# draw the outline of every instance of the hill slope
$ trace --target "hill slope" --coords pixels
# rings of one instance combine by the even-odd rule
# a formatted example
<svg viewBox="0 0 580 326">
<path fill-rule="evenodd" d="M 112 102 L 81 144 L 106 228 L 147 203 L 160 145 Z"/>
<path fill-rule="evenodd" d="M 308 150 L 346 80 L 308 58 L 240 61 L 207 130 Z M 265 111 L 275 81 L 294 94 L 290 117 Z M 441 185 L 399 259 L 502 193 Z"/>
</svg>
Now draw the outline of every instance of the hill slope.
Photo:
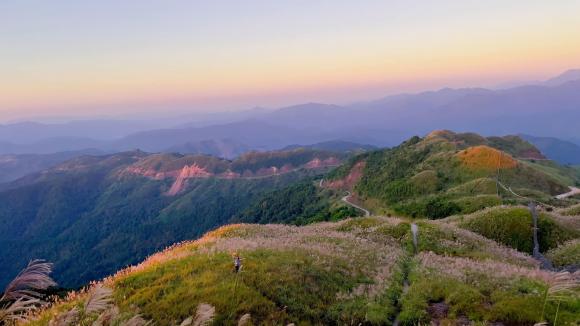
<svg viewBox="0 0 580 326">
<path fill-rule="evenodd" d="M 579 322 L 580 300 L 572 299 L 558 303 L 544 300 L 544 294 L 559 276 L 555 273 L 537 270 L 538 263 L 529 256 L 498 244 L 481 236 L 446 223 L 427 221 L 418 223 L 419 234 L 417 251 L 413 250 L 410 222 L 402 219 L 371 217 L 297 227 L 277 225 L 230 225 L 209 233 L 197 241 L 183 243 L 152 256 L 142 263 L 128 268 L 105 280 L 104 285 L 114 290 L 114 306 L 107 310 L 73 316 L 71 323 L 96 319 L 98 315 L 107 316 L 111 324 L 121 322 L 136 314 L 159 325 L 176 325 L 190 317 L 200 317 L 200 310 L 208 312 L 215 325 L 236 325 L 241 320 L 257 325 L 285 324 L 330 325 L 340 324 L 391 325 L 395 319 L 402 325 L 426 324 L 430 322 L 446 324 L 467 324 L 475 322 L 528 325 L 544 320 L 553 321 L 558 313 L 558 321 L 563 324 Z M 81 313 L 88 294 L 80 294 L 42 313 L 32 325 L 47 325 L 51 319 L 62 319 L 75 306 Z M 238 274 L 232 272 L 232 256 L 236 254 L 242 257 L 242 271 Z"/>
<path fill-rule="evenodd" d="M 305 150 L 280 152 L 249 153 L 233 161 L 208 156 L 168 154 L 149 154 L 142 152 L 129 152 L 105 156 L 87 156 L 73 159 L 48 170 L 28 176 L 6 185 L 0 192 L 0 264 L 7 267 L 0 270 L 0 286 L 4 285 L 12 274 L 34 258 L 48 259 L 56 264 L 55 277 L 62 286 L 79 286 L 91 280 L 100 278 L 128 264 L 137 262 L 153 252 L 174 242 L 198 237 L 211 228 L 225 224 L 271 191 L 283 188 L 322 172 L 340 163 L 343 157 L 335 153 Z"/>
<path fill-rule="evenodd" d="M 351 178 L 347 184 L 368 204 L 390 209 L 406 215 L 421 217 L 439 218 L 462 212 L 469 213 L 485 207 L 497 205 L 507 199 L 518 200 L 512 193 L 496 185 L 495 180 L 498 176 L 501 183 L 518 194 L 545 201 L 552 201 L 552 197 L 557 194 L 568 192 L 568 187 L 578 182 L 578 174 L 571 168 L 566 168 L 545 160 L 544 156 L 531 144 L 515 136 L 485 138 L 473 133 L 460 134 L 449 131 L 434 131 L 424 138 L 415 137 L 394 148 L 366 153 L 352 159 L 349 164 L 342 167 L 331 174 L 329 186 L 344 184 L 341 180 Z M 355 171 L 356 178 L 352 178 Z"/>
</svg>

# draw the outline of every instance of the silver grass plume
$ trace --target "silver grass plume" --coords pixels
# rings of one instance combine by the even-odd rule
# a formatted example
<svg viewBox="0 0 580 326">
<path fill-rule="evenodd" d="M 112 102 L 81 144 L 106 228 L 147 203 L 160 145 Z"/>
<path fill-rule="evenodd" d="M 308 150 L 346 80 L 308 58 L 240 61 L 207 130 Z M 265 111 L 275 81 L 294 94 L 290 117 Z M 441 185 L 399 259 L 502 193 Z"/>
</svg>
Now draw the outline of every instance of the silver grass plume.
<svg viewBox="0 0 580 326">
<path fill-rule="evenodd" d="M 88 297 L 85 303 L 84 310 L 84 314 L 98 313 L 103 311 L 107 309 L 111 306 L 112 302 L 112 297 L 113 291 L 110 289 L 105 287 L 100 283 L 93 288 Z"/>
<path fill-rule="evenodd" d="M 578 293 L 574 290 L 580 288 L 580 273 L 576 273 L 572 274 L 566 271 L 555 274 L 547 291 L 547 301 L 563 301 L 572 299 L 578 296 Z"/>
<path fill-rule="evenodd" d="M 248 314 L 244 314 L 239 320 L 238 322 L 238 326 L 246 326 L 250 324 L 251 320 L 251 316 L 248 312 Z"/>
<path fill-rule="evenodd" d="M 27 267 L 18 274 L 15 279 L 8 284 L 3 294 L 0 298 L 0 323 L 9 321 L 14 322 L 21 321 L 25 321 L 32 311 L 46 303 L 40 299 L 44 296 L 39 292 L 57 284 L 49 276 L 52 270 L 52 264 L 44 262 L 43 260 L 34 260 L 29 263 Z"/>
<path fill-rule="evenodd" d="M 125 326 L 145 326 L 152 325 L 152 321 L 147 321 L 144 319 L 139 315 L 136 315 L 132 317 L 132 318 L 125 322 L 120 325 Z"/>
<path fill-rule="evenodd" d="M 42 294 L 38 292 L 44 290 L 50 287 L 56 285 L 56 284 L 49 275 L 52 271 L 52 267 L 53 265 L 42 260 L 34 260 L 29 263 L 27 267 L 18 274 L 16 278 L 9 283 L 6 288 L 0 302 L 7 301 L 16 301 L 20 299 L 29 300 L 42 298 Z"/>
<path fill-rule="evenodd" d="M 211 305 L 203 303 L 200 303 L 197 308 L 195 317 L 193 321 L 193 326 L 203 326 L 207 325 L 211 323 L 215 315 L 215 307 Z"/>
</svg>

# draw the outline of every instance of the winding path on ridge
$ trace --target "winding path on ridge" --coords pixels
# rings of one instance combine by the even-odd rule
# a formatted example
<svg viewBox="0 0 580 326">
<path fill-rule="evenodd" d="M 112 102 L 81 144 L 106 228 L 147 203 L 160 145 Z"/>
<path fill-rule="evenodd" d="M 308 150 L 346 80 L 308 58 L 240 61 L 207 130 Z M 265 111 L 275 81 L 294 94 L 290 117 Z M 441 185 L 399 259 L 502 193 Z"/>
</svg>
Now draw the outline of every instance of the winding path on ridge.
<svg viewBox="0 0 580 326">
<path fill-rule="evenodd" d="M 574 196 L 580 194 L 580 188 L 574 187 L 569 187 L 570 189 L 571 190 L 567 193 L 561 194 L 556 196 L 557 199 L 562 199 Z"/>
<path fill-rule="evenodd" d="M 346 194 L 341 200 L 347 204 L 355 208 L 364 212 L 366 217 L 368 217 L 372 214 L 368 210 L 363 208 L 360 206 L 349 201 L 349 198 L 353 195 L 348 191 L 347 190 Z"/>
<path fill-rule="evenodd" d="M 365 216 L 367 217 L 371 216 L 371 214 L 369 210 L 365 209 L 360 206 L 349 201 L 349 199 L 352 195 L 350 191 L 346 191 L 345 197 L 344 195 L 341 199 L 341 201 L 342 201 L 348 205 L 353 207 L 363 212 L 364 212 Z M 324 179 L 321 179 L 319 183 L 319 187 L 323 188 Z"/>
</svg>

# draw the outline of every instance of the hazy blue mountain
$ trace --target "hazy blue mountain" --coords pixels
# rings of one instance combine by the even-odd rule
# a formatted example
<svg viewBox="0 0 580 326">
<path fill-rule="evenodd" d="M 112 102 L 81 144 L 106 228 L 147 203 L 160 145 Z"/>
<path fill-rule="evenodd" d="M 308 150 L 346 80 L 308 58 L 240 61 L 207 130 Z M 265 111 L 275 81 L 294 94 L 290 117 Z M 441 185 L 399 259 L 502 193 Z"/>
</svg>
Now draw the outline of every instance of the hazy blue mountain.
<svg viewBox="0 0 580 326">
<path fill-rule="evenodd" d="M 108 142 L 88 138 L 72 137 L 58 137 L 54 138 L 46 138 L 33 143 L 26 144 L 6 143 L 0 143 L 0 154 L 46 154 L 70 151 L 76 151 L 88 149 L 97 149 L 104 150 Z"/>
<path fill-rule="evenodd" d="M 447 89 L 410 95 L 399 95 L 343 107 L 316 103 L 311 103 L 289 107 L 265 114 L 253 119 L 233 123 L 195 128 L 169 129 L 156 130 L 137 133 L 113 142 L 112 148 L 118 150 L 139 148 L 148 151 L 160 151 L 189 142 L 197 142 L 210 139 L 235 139 L 253 149 L 273 149 L 295 144 L 310 144 L 338 139 L 378 146 L 391 146 L 414 134 L 424 134 L 434 129 L 447 129 L 461 131 L 471 130 L 485 135 L 521 133 L 539 135 L 553 135 L 563 138 L 580 137 L 576 121 L 580 121 L 580 81 L 571 81 L 555 87 L 541 86 L 526 86 L 503 90 L 471 89 Z"/>
<path fill-rule="evenodd" d="M 132 129 L 122 127 L 128 122 L 121 122 L 105 128 L 102 121 L 64 124 L 64 131 L 57 132 L 64 138 L 54 138 L 56 131 L 43 125 L 27 124 L 4 126 L 0 128 L 0 153 L 45 153 L 93 147 L 110 151 L 140 149 L 153 152 L 170 151 L 205 152 L 199 148 L 199 142 L 232 139 L 246 146 L 250 150 L 270 150 L 296 144 L 311 144 L 339 139 L 346 141 L 379 146 L 393 146 L 413 135 L 425 134 L 434 129 L 445 129 L 477 132 L 484 135 L 511 134 L 529 134 L 539 136 L 551 136 L 563 139 L 580 139 L 580 131 L 577 123 L 580 119 L 580 80 L 575 80 L 579 70 L 571 70 L 540 85 L 531 85 L 499 90 L 476 88 L 452 89 L 448 88 L 415 94 L 403 94 L 345 106 L 316 103 L 309 103 L 287 107 L 272 111 L 260 109 L 233 116 L 228 121 L 227 114 L 217 115 L 215 120 L 231 122 L 206 125 L 208 117 L 203 123 L 186 123 L 177 128 L 159 128 L 127 134 Z M 114 139 L 96 141 L 98 135 L 112 128 L 120 130 L 108 133 L 109 138 L 126 133 Z M 24 139 L 35 142 L 20 146 Z M 103 126 L 101 131 L 94 130 L 94 126 Z M 19 142 L 14 141 L 16 136 L 22 133 L 26 136 L 18 136 Z M 74 137 L 64 133 L 72 134 L 73 129 L 77 133 Z M 189 143 L 189 149 L 182 147 Z M 19 133 L 11 132 L 17 128 Z"/>
<path fill-rule="evenodd" d="M 111 147 L 118 150 L 126 150 L 138 148 L 147 151 L 161 151 L 188 142 L 197 142 L 210 139 L 234 139 L 249 146 L 254 149 L 274 149 L 300 141 L 308 139 L 307 135 L 290 127 L 275 126 L 261 121 L 253 120 L 247 120 L 240 122 L 196 128 L 168 129 L 153 130 L 137 133 L 120 139 L 112 143 Z"/>
<path fill-rule="evenodd" d="M 570 69 L 557 76 L 544 80 L 511 81 L 502 83 L 496 86 L 494 89 L 505 89 L 533 85 L 554 86 L 558 86 L 566 82 L 580 80 L 580 69 Z"/>
<path fill-rule="evenodd" d="M 522 135 L 520 136 L 533 144 L 545 155 L 549 158 L 562 164 L 579 165 L 580 163 L 580 146 L 575 143 L 551 137 L 536 137 L 528 135 Z"/>
<path fill-rule="evenodd" d="M 571 69 L 553 78 L 547 80 L 542 84 L 549 86 L 558 86 L 571 81 L 576 81 L 580 80 L 580 69 Z"/>
<path fill-rule="evenodd" d="M 50 154 L 25 154 L 15 155 L 11 154 L 7 155 L 0 155 L 0 183 L 13 181 L 26 175 L 49 168 L 74 157 L 85 155 L 95 155 L 103 153 L 97 150 L 84 150 L 80 151 L 61 152 Z"/>
<path fill-rule="evenodd" d="M 202 113 L 193 113 L 182 116 L 180 118 L 181 123 L 174 124 L 176 128 L 182 129 L 185 128 L 196 128 L 214 125 L 231 123 L 256 118 L 275 110 L 258 107 L 256 107 L 248 110 L 220 112 Z M 182 121 L 188 121 L 185 123 Z"/>
<path fill-rule="evenodd" d="M 122 120 L 74 120 L 69 122 L 59 123 L 49 123 L 23 122 L 0 125 L 0 141 L 8 142 L 18 144 L 26 144 L 35 143 L 50 138 L 89 138 L 101 140 L 111 140 L 143 130 L 155 128 L 159 128 L 159 124 L 154 121 Z"/>
<path fill-rule="evenodd" d="M 353 112 L 357 112 L 357 116 L 366 118 L 369 126 L 381 125 L 385 128 L 393 129 L 398 128 L 410 133 L 423 134 L 433 129 L 442 128 L 462 131 L 470 130 L 484 134 L 506 134 L 523 133 L 539 135 L 554 135 L 565 138 L 578 136 L 577 122 L 580 117 L 580 81 L 573 81 L 556 87 L 538 86 L 528 86 L 496 91 L 477 89 L 444 90 L 408 96 L 398 96 L 377 101 L 354 105 Z"/>
<path fill-rule="evenodd" d="M 168 148 L 163 152 L 175 152 L 185 154 L 202 154 L 211 155 L 223 158 L 232 159 L 251 150 L 248 146 L 244 144 L 231 139 L 212 139 L 208 140 L 189 142 Z"/>
<path fill-rule="evenodd" d="M 333 141 L 329 141 L 318 143 L 306 145 L 291 145 L 282 149 L 285 150 L 289 150 L 301 148 L 316 150 L 320 150 L 336 152 L 362 152 L 377 149 L 377 147 L 375 146 L 340 140 L 335 140 Z"/>
</svg>

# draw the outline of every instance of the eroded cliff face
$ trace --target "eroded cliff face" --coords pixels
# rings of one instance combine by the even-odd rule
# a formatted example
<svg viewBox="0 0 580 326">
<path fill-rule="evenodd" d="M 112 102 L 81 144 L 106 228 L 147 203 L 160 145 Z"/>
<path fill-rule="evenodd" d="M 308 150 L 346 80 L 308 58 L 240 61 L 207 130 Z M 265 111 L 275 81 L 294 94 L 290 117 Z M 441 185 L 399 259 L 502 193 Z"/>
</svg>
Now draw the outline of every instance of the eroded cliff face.
<svg viewBox="0 0 580 326">
<path fill-rule="evenodd" d="M 340 159 L 333 157 L 329 157 L 322 159 L 317 157 L 301 165 L 297 166 L 288 163 L 281 166 L 262 167 L 255 170 L 249 169 L 245 169 L 242 171 L 235 171 L 229 168 L 224 171 L 219 171 L 212 170 L 210 166 L 204 166 L 195 162 L 192 164 L 180 163 L 168 168 L 158 163 L 154 164 L 149 164 L 146 162 L 140 161 L 125 168 L 119 172 L 119 176 L 136 175 L 146 177 L 155 180 L 175 179 L 166 195 L 173 196 L 181 192 L 187 185 L 187 180 L 198 178 L 208 178 L 212 177 L 226 179 L 260 178 L 284 174 L 296 171 L 302 169 L 318 169 L 337 166 L 341 163 Z"/>
<path fill-rule="evenodd" d="M 366 161 L 360 161 L 355 164 L 350 171 L 348 175 L 343 178 L 326 182 L 324 186 L 332 189 L 341 190 L 352 190 L 361 178 L 363 174 L 364 169 L 366 165 Z"/>
<path fill-rule="evenodd" d="M 137 175 L 143 176 L 149 178 L 156 180 L 163 180 L 167 178 L 176 178 L 181 174 L 180 170 L 166 171 L 157 171 L 151 167 L 139 166 L 130 166 L 122 171 L 122 174 Z"/>
<path fill-rule="evenodd" d="M 184 166 L 171 187 L 168 191 L 166 195 L 172 196 L 177 194 L 182 191 L 185 186 L 186 180 L 190 178 L 207 178 L 213 176 L 208 171 L 194 164 L 190 166 Z"/>
<path fill-rule="evenodd" d="M 340 160 L 334 157 L 329 157 L 329 158 L 322 160 L 320 158 L 316 158 L 308 162 L 304 167 L 308 169 L 320 168 L 325 167 L 337 166 L 341 164 Z"/>
</svg>

